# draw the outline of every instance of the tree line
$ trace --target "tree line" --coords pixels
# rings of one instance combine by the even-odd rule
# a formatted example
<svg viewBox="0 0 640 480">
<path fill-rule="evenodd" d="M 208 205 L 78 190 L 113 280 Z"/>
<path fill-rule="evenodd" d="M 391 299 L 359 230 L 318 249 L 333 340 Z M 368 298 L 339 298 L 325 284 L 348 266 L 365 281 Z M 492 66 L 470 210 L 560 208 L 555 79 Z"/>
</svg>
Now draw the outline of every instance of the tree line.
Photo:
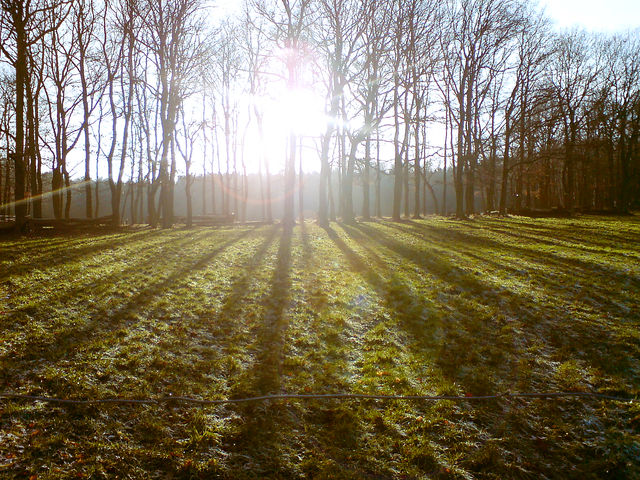
<svg viewBox="0 0 640 480">
<path fill-rule="evenodd" d="M 168 227 L 174 222 L 175 186 L 179 176 L 184 178 L 188 224 L 193 216 L 192 186 L 197 175 L 212 214 L 243 216 L 249 194 L 248 154 L 256 156 L 263 219 L 273 221 L 273 197 L 284 199 L 283 223 L 295 223 L 294 195 L 299 191 L 299 212 L 303 212 L 303 137 L 292 128 L 287 134 L 282 172 L 275 172 L 265 148 L 269 131 L 261 98 L 271 95 L 275 84 L 290 92 L 303 86 L 319 93 L 325 102 L 326 124 L 312 139 L 319 165 L 317 217 L 321 225 L 340 217 L 345 221 L 382 215 L 382 203 L 392 202 L 392 218 L 425 215 L 427 196 L 437 212 L 464 217 L 479 211 L 520 212 L 528 209 L 599 210 L 627 212 L 640 202 L 640 31 L 606 35 L 576 30 L 557 32 L 536 5 L 523 0 L 246 0 L 234 15 L 216 15 L 216 7 L 203 0 L 3 0 L 0 21 L 0 215 L 14 215 L 18 228 L 28 216 L 42 217 L 43 201 L 51 201 L 55 218 L 69 218 L 74 179 L 82 177 L 86 218 L 96 216 L 100 181 L 109 186 L 112 222 L 121 224 L 124 194 L 129 195 L 135 221 Z M 393 195 L 383 195 L 380 186 L 385 173 L 393 176 Z M 454 188 L 455 200 L 448 202 L 447 186 Z M 357 213 L 353 194 L 362 194 Z M 271 189 L 277 176 L 280 191 Z M 248 143 L 259 144 L 249 152 Z"/>
</svg>

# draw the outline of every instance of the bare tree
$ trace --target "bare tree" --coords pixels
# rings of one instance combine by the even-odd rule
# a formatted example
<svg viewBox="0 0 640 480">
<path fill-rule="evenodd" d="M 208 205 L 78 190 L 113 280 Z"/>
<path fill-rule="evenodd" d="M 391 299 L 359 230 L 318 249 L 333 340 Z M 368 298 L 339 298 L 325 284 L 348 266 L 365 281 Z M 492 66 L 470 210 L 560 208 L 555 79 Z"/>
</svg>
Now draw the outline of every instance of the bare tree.
<svg viewBox="0 0 640 480">
<path fill-rule="evenodd" d="M 159 169 L 160 193 L 162 209 L 162 227 L 167 228 L 173 224 L 173 187 L 175 179 L 175 157 L 171 154 L 174 150 L 175 133 L 178 110 L 182 101 L 193 92 L 194 84 L 207 52 L 206 44 L 204 40 L 206 19 L 203 0 L 140 0 L 138 7 L 138 15 L 141 20 L 144 34 L 138 39 L 150 52 L 159 82 L 159 87 L 155 92 L 159 105 L 159 115 L 162 134 L 162 146 Z"/>
<path fill-rule="evenodd" d="M 15 79 L 5 74 L 0 77 L 0 110 L 2 114 L 0 118 L 0 141 L 4 142 L 4 147 L 0 152 L 0 217 L 4 217 L 10 215 L 11 206 L 10 205 L 11 192 L 13 184 L 11 172 L 11 157 L 15 140 L 14 129 L 15 107 Z"/>
<path fill-rule="evenodd" d="M 548 23 L 544 17 L 537 16 L 532 13 L 527 15 L 517 39 L 517 55 L 512 76 L 512 89 L 503 103 L 504 136 L 502 171 L 499 208 L 500 213 L 504 215 L 506 211 L 506 206 L 509 174 L 515 166 L 511 164 L 511 142 L 515 127 L 513 118 L 517 112 L 516 109 L 519 105 L 519 113 L 522 123 L 527 115 L 531 115 L 533 106 L 532 98 L 535 93 L 535 85 L 547 65 L 551 51 L 549 43 Z"/>
<path fill-rule="evenodd" d="M 508 0 L 463 0 L 459 2 L 451 0 L 445 3 L 446 26 L 441 42 L 444 73 L 444 83 L 455 101 L 455 105 L 449 104 L 449 115 L 457 131 L 456 150 L 456 163 L 454 169 L 454 183 L 456 194 L 456 215 L 461 218 L 474 210 L 474 179 L 478 156 L 477 122 L 481 104 L 488 92 L 487 74 L 491 72 L 492 62 L 495 58 L 495 52 L 505 48 L 511 42 L 521 23 L 521 17 L 518 13 L 519 2 Z M 464 208 L 465 188 L 465 175 L 467 208 Z"/>
<path fill-rule="evenodd" d="M 51 30 L 46 40 L 44 59 L 46 64 L 44 91 L 47 101 L 49 124 L 53 137 L 53 142 L 47 145 L 53 157 L 53 172 L 52 183 L 54 214 L 57 219 L 63 218 L 68 219 L 70 215 L 71 199 L 72 192 L 68 161 L 69 153 L 74 149 L 81 137 L 82 125 L 75 122 L 76 112 L 82 101 L 81 89 L 77 89 L 77 82 L 73 60 L 76 56 L 78 51 L 78 44 L 72 24 L 66 22 Z M 49 14 L 49 22 L 53 27 L 57 24 L 60 13 L 57 9 L 50 9 Z M 64 209 L 63 206 L 63 191 L 64 193 Z"/>
<path fill-rule="evenodd" d="M 72 17 L 75 40 L 77 44 L 77 50 L 74 62 L 80 82 L 83 116 L 82 129 L 84 136 L 85 162 L 84 169 L 85 207 L 86 218 L 91 218 L 93 214 L 91 183 L 91 149 L 90 118 L 97 105 L 98 93 L 104 88 L 104 84 L 101 80 L 102 74 L 101 69 L 97 62 L 92 60 L 97 57 L 92 50 L 96 44 L 95 37 L 100 15 L 96 11 L 95 2 L 84 0 L 77 0 L 73 5 Z"/>
<path fill-rule="evenodd" d="M 564 191 L 563 200 L 564 206 L 569 212 L 573 211 L 575 204 L 576 160 L 576 148 L 580 127 L 587 116 L 589 99 L 594 94 L 601 67 L 598 56 L 601 51 L 594 38 L 581 31 L 574 31 L 569 34 L 557 38 L 558 49 L 548 73 L 548 79 L 554 94 L 563 129 L 565 154 L 563 178 L 563 187 Z"/>
<path fill-rule="evenodd" d="M 246 2 L 243 14 L 245 56 L 247 63 L 247 78 L 249 86 L 249 95 L 253 98 L 260 94 L 264 94 L 264 82 L 262 72 L 268 60 L 268 56 L 265 50 L 265 44 L 267 39 L 263 17 L 253 18 L 250 9 L 250 3 Z M 249 107 L 248 116 L 255 118 L 257 129 L 259 146 L 258 161 L 258 174 L 260 185 L 260 192 L 262 215 L 263 221 L 272 222 L 271 176 L 268 156 L 265 149 L 264 127 L 263 123 L 264 113 L 260 103 L 255 101 Z M 263 181 L 263 167 L 265 176 Z"/>
<path fill-rule="evenodd" d="M 368 21 L 374 21 L 371 17 L 373 7 L 371 2 L 358 2 L 350 0 L 322 0 L 319 6 L 319 20 L 315 32 L 319 48 L 322 52 L 325 63 L 324 67 L 327 72 L 327 98 L 328 102 L 327 115 L 330 120 L 321 139 L 320 148 L 321 169 L 319 182 L 319 201 L 318 220 L 321 225 L 328 225 L 328 201 L 327 192 L 329 177 L 329 152 L 333 135 L 336 129 L 336 125 L 340 110 L 341 102 L 345 94 L 345 89 L 351 79 L 352 69 L 362 46 L 360 40 Z"/>
<path fill-rule="evenodd" d="M 184 112 L 184 108 L 182 105 L 179 112 L 180 122 L 180 127 L 176 132 L 177 134 L 176 145 L 185 163 L 185 188 L 187 212 L 186 223 L 187 227 L 191 229 L 193 222 L 193 217 L 192 194 L 191 190 L 193 183 L 193 179 L 191 175 L 191 170 L 194 148 L 195 143 L 202 127 L 201 123 L 197 122 L 195 115 L 190 116 L 191 120 L 187 122 Z"/>
<path fill-rule="evenodd" d="M 241 52 L 239 40 L 239 26 L 226 18 L 222 23 L 217 41 L 216 55 L 215 60 L 216 71 L 214 72 L 215 84 L 219 91 L 224 139 L 224 146 L 226 170 L 224 184 L 222 190 L 222 211 L 225 216 L 232 213 L 231 202 L 233 198 L 236 203 L 233 213 L 237 213 L 237 201 L 238 197 L 237 190 L 237 171 L 232 173 L 233 154 L 236 149 L 237 130 L 234 121 L 238 114 L 238 99 L 234 97 L 233 90 L 239 82 L 239 76 L 241 65 Z M 235 186 L 232 189 L 232 181 Z"/>
<path fill-rule="evenodd" d="M 40 100 L 45 81 L 45 64 L 44 60 L 45 52 L 43 42 L 39 42 L 29 49 L 29 69 L 30 73 L 25 84 L 27 129 L 26 145 L 25 152 L 29 173 L 32 213 L 35 218 L 42 218 L 42 195 L 43 191 L 42 178 L 42 158 L 40 140 L 41 119 Z"/>
<path fill-rule="evenodd" d="M 614 124 L 612 133 L 617 137 L 618 174 L 616 178 L 611 178 L 611 184 L 617 186 L 617 193 L 610 196 L 613 204 L 619 212 L 628 212 L 632 195 L 632 161 L 634 154 L 638 155 L 638 142 L 640 115 L 640 42 L 637 31 L 626 35 L 616 36 L 609 42 L 606 59 L 606 79 L 610 81 L 610 100 L 612 107 L 610 117 Z"/>
<path fill-rule="evenodd" d="M 1 0 L 0 23 L 0 49 L 12 65 L 15 71 L 15 92 L 16 98 L 14 170 L 14 188 L 16 223 L 16 229 L 21 230 L 26 218 L 25 187 L 26 174 L 25 149 L 25 86 L 28 74 L 28 59 L 30 47 L 39 42 L 49 33 L 56 30 L 65 19 L 69 11 L 68 2 L 17 0 Z M 51 12 L 54 8 L 59 10 L 56 22 L 51 23 L 47 22 Z"/>
<path fill-rule="evenodd" d="M 393 15 L 394 21 L 392 27 L 392 48 L 390 52 L 392 68 L 394 73 L 393 78 L 393 103 L 394 137 L 393 141 L 394 149 L 394 175 L 393 208 L 392 219 L 398 222 L 401 218 L 401 211 L 404 171 L 403 158 L 405 157 L 409 136 L 408 111 L 407 80 L 408 76 L 406 60 L 406 52 L 408 45 L 407 39 L 408 31 L 406 27 L 406 18 L 404 14 L 407 0 L 394 0 L 393 5 L 394 11 Z M 405 118 L 401 118 L 401 111 L 404 106 Z M 401 142 L 401 129 L 403 133 Z"/>
<path fill-rule="evenodd" d="M 108 172 L 108 183 L 111 195 L 111 205 L 112 221 L 115 226 L 121 225 L 121 206 L 123 183 L 123 176 L 125 167 L 135 85 L 134 72 L 135 66 L 134 61 L 136 27 L 135 21 L 137 17 L 134 9 L 135 5 L 132 0 L 122 0 L 103 11 L 101 43 L 101 61 L 104 65 L 105 71 L 107 110 L 111 120 L 110 140 L 108 149 L 105 154 Z M 120 153 L 118 166 L 115 165 L 116 151 L 120 137 Z M 120 126 L 119 121 L 122 117 L 124 124 Z"/>
<path fill-rule="evenodd" d="M 254 0 L 253 5 L 259 15 L 269 22 L 273 28 L 273 40 L 279 50 L 284 53 L 282 57 L 284 65 L 284 80 L 289 91 L 296 91 L 305 55 L 304 40 L 309 31 L 312 14 L 312 0 L 300 0 L 262 1 Z M 282 221 L 285 226 L 290 227 L 295 224 L 294 203 L 296 150 L 298 141 L 295 133 L 291 130 L 288 135 L 288 150 L 286 156 L 284 172 L 284 212 Z"/>
<path fill-rule="evenodd" d="M 407 19 L 409 46 L 406 52 L 408 68 L 410 75 L 410 82 L 411 94 L 414 99 L 413 127 L 414 145 L 414 218 L 420 218 L 420 183 L 422 172 L 420 165 L 421 150 L 420 139 L 421 126 L 426 127 L 428 120 L 426 116 L 433 73 L 437 59 L 436 48 L 436 39 L 437 33 L 435 28 L 438 24 L 439 16 L 439 11 L 436 7 L 434 2 L 428 2 L 413 0 L 408 4 Z"/>
</svg>

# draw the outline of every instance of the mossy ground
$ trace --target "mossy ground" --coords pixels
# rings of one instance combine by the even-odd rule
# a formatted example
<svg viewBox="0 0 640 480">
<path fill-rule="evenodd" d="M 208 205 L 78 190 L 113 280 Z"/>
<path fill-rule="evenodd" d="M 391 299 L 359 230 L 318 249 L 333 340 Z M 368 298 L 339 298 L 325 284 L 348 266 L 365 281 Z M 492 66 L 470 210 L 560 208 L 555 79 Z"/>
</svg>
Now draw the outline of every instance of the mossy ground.
<svg viewBox="0 0 640 480">
<path fill-rule="evenodd" d="M 640 388 L 640 222 L 638 218 L 500 219 L 483 217 L 464 222 L 438 218 L 397 223 L 383 221 L 321 228 L 310 222 L 288 231 L 278 226 L 157 230 L 0 239 L 0 390 L 69 398 L 154 397 L 170 394 L 207 398 L 241 397 L 269 393 L 485 394 L 499 392 L 572 390 L 637 395 Z M 184 405 L 76 407 L 2 400 L 0 404 L 0 478 L 8 478 L 516 478 L 640 478 L 640 405 L 568 398 L 551 401 L 507 399 L 487 402 L 345 401 L 285 401 L 199 408 Z"/>
</svg>

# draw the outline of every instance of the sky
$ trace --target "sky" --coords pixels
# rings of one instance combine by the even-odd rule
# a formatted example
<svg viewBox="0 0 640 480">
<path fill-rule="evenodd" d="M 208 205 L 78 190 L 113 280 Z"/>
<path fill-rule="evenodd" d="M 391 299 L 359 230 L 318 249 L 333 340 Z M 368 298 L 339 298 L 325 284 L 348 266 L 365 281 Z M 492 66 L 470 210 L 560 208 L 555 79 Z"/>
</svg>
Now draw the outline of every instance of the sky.
<svg viewBox="0 0 640 480">
<path fill-rule="evenodd" d="M 579 27 L 592 31 L 612 33 L 618 31 L 636 28 L 640 28 L 640 0 L 537 0 L 541 7 L 545 8 L 548 15 L 555 23 L 559 29 Z M 239 10 L 240 0 L 219 0 L 215 3 L 222 14 Z"/>
<path fill-rule="evenodd" d="M 540 5 L 546 9 L 546 13 L 554 22 L 558 29 L 569 29 L 575 27 L 580 27 L 590 31 L 611 33 L 640 27 L 640 0 L 539 0 Z"/>
</svg>

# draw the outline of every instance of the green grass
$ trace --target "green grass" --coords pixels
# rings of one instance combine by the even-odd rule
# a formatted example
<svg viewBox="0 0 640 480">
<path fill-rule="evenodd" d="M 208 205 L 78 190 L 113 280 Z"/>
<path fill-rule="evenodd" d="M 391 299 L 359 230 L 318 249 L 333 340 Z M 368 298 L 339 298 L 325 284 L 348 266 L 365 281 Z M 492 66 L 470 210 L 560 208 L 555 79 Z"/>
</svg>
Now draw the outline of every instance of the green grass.
<svg viewBox="0 0 640 480">
<path fill-rule="evenodd" d="M 68 398 L 157 397 L 169 394 L 215 399 L 274 393 L 484 394 L 488 393 L 573 390 L 637 396 L 640 389 L 640 227 L 639 218 L 499 219 L 482 217 L 463 222 L 440 218 L 394 223 L 386 221 L 320 228 L 310 222 L 287 231 L 275 226 L 157 230 L 0 239 L 0 390 Z M 507 399 L 482 403 L 382 401 L 281 401 L 201 408 L 184 405 L 65 406 L 4 400 L 0 402 L 0 478 L 400 478 L 640 478 L 640 408 L 639 404 L 567 398 L 552 401 Z"/>
</svg>

